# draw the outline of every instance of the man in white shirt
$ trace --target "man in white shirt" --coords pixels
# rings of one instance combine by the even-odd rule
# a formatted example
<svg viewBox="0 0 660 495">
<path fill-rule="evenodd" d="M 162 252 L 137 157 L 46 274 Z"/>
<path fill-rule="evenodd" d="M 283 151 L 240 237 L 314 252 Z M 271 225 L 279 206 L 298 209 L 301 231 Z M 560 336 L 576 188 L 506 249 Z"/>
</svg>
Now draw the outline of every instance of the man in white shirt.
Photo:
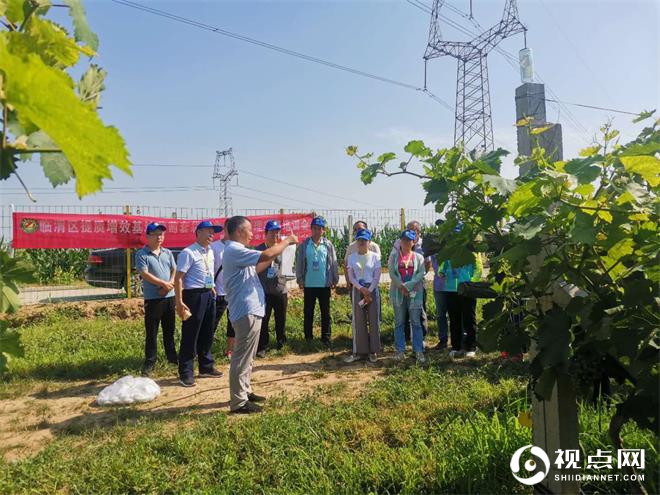
<svg viewBox="0 0 660 495">
<path fill-rule="evenodd" d="M 210 248 L 214 233 L 218 233 L 223 230 L 222 226 L 214 225 L 209 221 L 203 221 L 196 226 L 196 242 L 186 248 L 179 254 L 174 284 L 175 289 L 176 311 L 183 321 L 179 359 L 179 376 L 181 385 L 185 387 L 195 386 L 194 373 L 194 359 L 196 355 L 198 359 L 200 377 L 219 377 L 224 374 L 215 368 L 211 348 L 213 342 L 215 311 L 214 264 L 213 252 Z"/>
</svg>

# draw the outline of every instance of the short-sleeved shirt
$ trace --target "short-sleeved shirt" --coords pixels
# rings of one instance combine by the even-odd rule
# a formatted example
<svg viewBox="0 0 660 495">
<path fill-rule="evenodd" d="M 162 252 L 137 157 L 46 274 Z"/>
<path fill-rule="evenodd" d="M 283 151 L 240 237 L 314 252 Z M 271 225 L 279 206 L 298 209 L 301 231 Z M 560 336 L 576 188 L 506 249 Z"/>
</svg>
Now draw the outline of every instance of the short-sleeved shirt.
<svg viewBox="0 0 660 495">
<path fill-rule="evenodd" d="M 135 269 L 140 273 L 145 271 L 159 279 L 166 281 L 170 281 L 172 272 L 176 265 L 172 252 L 168 249 L 161 247 L 159 253 L 155 254 L 147 245 L 136 252 L 135 257 Z M 164 295 L 159 294 L 160 287 L 144 279 L 142 279 L 144 300 L 174 297 L 174 292 L 173 290 Z"/>
<path fill-rule="evenodd" d="M 241 243 L 229 240 L 225 245 L 223 265 L 224 283 L 228 305 L 228 312 L 232 323 L 248 315 L 263 317 L 265 313 L 265 295 L 260 281 L 256 272 L 256 267 L 261 255 L 260 251 L 247 248 Z"/>
<path fill-rule="evenodd" d="M 282 255 L 279 255 L 273 260 L 268 268 L 258 274 L 260 280 L 263 288 L 266 294 L 285 294 L 288 292 L 286 284 L 286 278 L 282 275 L 281 265 L 282 267 Z M 262 243 L 255 248 L 261 252 L 267 249 L 266 243 Z"/>
<path fill-rule="evenodd" d="M 431 257 L 432 264 L 434 271 L 433 287 L 434 291 L 445 291 L 446 278 L 442 272 L 441 273 L 442 263 L 438 262 L 435 255 Z"/>
<path fill-rule="evenodd" d="M 226 293 L 224 287 L 224 273 L 223 275 L 224 268 L 218 274 L 218 271 L 222 265 L 224 256 L 225 244 L 224 240 L 218 240 L 212 242 L 210 246 L 213 252 L 214 258 L 214 270 L 213 270 L 215 281 L 215 285 L 216 295 L 220 296 L 224 296 Z"/>
<path fill-rule="evenodd" d="M 350 256 L 358 251 L 358 244 L 357 240 L 351 242 L 347 248 L 345 256 L 345 262 L 347 263 Z M 381 256 L 381 251 L 379 245 L 372 241 L 369 244 L 369 251 L 377 254 L 380 259 Z"/>
<path fill-rule="evenodd" d="M 189 289 L 208 288 L 209 282 L 213 287 L 214 265 L 214 259 L 213 252 L 210 248 L 206 249 L 202 247 L 199 243 L 195 243 L 185 248 L 179 255 L 177 261 L 177 271 L 186 274 L 183 278 L 183 289 Z"/>
<path fill-rule="evenodd" d="M 376 271 L 381 268 L 380 256 L 372 251 L 368 251 L 366 254 L 362 255 L 356 252 L 351 254 L 348 259 L 348 266 L 349 270 L 352 270 L 355 278 L 362 287 L 369 287 L 374 279 Z"/>
<path fill-rule="evenodd" d="M 306 270 L 304 283 L 305 287 L 313 288 L 326 287 L 326 274 L 328 258 L 328 252 L 326 246 L 321 242 L 318 246 L 312 241 L 307 243 L 306 255 Z"/>
</svg>

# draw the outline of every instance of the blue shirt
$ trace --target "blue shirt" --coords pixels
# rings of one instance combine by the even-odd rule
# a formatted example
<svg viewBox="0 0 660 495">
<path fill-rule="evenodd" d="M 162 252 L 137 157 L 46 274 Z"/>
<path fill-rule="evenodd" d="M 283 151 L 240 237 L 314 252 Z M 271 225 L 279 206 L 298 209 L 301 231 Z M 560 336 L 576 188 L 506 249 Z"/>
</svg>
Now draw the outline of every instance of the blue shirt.
<svg viewBox="0 0 660 495">
<path fill-rule="evenodd" d="M 435 255 L 431 256 L 432 265 L 434 270 L 433 287 L 434 291 L 445 291 L 446 278 L 440 269 L 442 266 L 442 264 L 439 264 L 437 260 Z"/>
<path fill-rule="evenodd" d="M 165 248 L 161 247 L 158 256 L 146 245 L 135 253 L 135 267 L 138 273 L 147 272 L 157 278 L 168 282 L 171 278 L 172 270 L 176 267 L 174 257 L 171 251 Z M 158 294 L 160 287 L 142 278 L 144 300 L 174 297 L 174 289 L 165 295 Z"/>
<path fill-rule="evenodd" d="M 213 252 L 210 248 L 206 249 L 196 242 L 183 250 L 178 257 L 176 270 L 185 274 L 183 278 L 183 289 L 206 288 L 210 288 L 213 286 L 214 266 L 214 261 Z"/>
<path fill-rule="evenodd" d="M 328 255 L 326 246 L 322 243 L 317 247 L 313 241 L 307 243 L 306 255 L 306 271 L 305 275 L 304 286 L 312 288 L 317 287 L 326 287 L 326 270 Z"/>
<path fill-rule="evenodd" d="M 248 315 L 263 317 L 265 313 L 265 295 L 256 271 L 256 266 L 262 254 L 260 251 L 246 248 L 243 244 L 235 241 L 227 241 L 225 246 L 223 264 L 224 287 L 228 304 L 228 313 L 231 321 L 234 322 Z"/>
</svg>

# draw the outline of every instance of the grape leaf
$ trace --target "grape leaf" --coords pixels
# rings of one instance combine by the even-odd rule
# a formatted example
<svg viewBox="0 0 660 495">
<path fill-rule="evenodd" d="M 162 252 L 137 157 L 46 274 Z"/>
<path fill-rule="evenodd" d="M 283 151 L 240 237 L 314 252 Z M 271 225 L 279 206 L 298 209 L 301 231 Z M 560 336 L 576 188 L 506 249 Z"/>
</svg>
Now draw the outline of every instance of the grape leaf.
<svg viewBox="0 0 660 495">
<path fill-rule="evenodd" d="M 596 155 L 582 159 L 574 159 L 567 162 L 564 168 L 565 172 L 575 176 L 578 180 L 578 184 L 587 184 L 592 182 L 602 173 L 602 168 L 594 164 L 601 161 L 603 157 Z"/>
<path fill-rule="evenodd" d="M 530 208 L 537 206 L 541 202 L 542 198 L 534 190 L 536 184 L 533 182 L 529 182 L 524 184 L 516 189 L 511 195 L 507 204 L 507 212 L 516 216 L 520 215 Z"/>
<path fill-rule="evenodd" d="M 95 111 L 81 101 L 72 89 L 72 81 L 65 73 L 44 64 L 40 57 L 34 54 L 21 57 L 15 55 L 7 48 L 13 33 L 0 33 L 0 68 L 5 74 L 5 85 L 6 101 L 15 108 L 21 122 L 27 121 L 38 126 L 57 144 L 70 162 L 76 176 L 76 191 L 80 197 L 94 192 L 102 188 L 102 178 L 112 178 L 110 166 L 113 165 L 130 175 L 130 164 L 124 142 L 119 133 L 115 128 L 104 125 Z"/>
<path fill-rule="evenodd" d="M 57 186 L 66 183 L 75 176 L 73 168 L 63 153 L 55 153 L 50 152 L 41 154 L 41 164 L 45 174 L 53 186 Z M 56 148 L 55 143 L 42 130 L 32 134 L 28 138 L 28 144 L 32 147 L 44 149 L 51 149 Z"/>
<path fill-rule="evenodd" d="M 442 204 L 447 202 L 449 193 L 447 183 L 444 179 L 432 179 L 423 183 L 423 187 L 427 192 L 427 194 L 424 201 L 424 205 L 433 202 L 438 202 Z"/>
<path fill-rule="evenodd" d="M 101 92 L 105 89 L 104 82 L 107 73 L 96 65 L 92 64 L 82 76 L 78 84 L 78 93 L 82 102 L 89 102 L 92 108 L 96 109 L 99 105 Z"/>
<path fill-rule="evenodd" d="M 660 185 L 660 159 L 649 155 L 640 155 L 636 156 L 621 156 L 620 160 L 627 171 L 635 173 L 641 176 L 653 187 Z"/>
<path fill-rule="evenodd" d="M 91 29 L 88 24 L 84 8 L 80 0 L 64 0 L 65 4 L 69 5 L 69 12 L 73 22 L 74 28 L 74 35 L 76 40 L 87 45 L 95 51 L 98 50 L 99 41 L 97 36 Z"/>
<path fill-rule="evenodd" d="M 505 195 L 513 192 L 516 188 L 516 180 L 509 179 L 496 175 L 483 175 L 482 177 L 483 181 L 496 189 L 500 194 Z"/>
<path fill-rule="evenodd" d="M 432 153 L 430 149 L 425 146 L 423 141 L 419 140 L 412 140 L 404 147 L 404 151 L 418 157 L 426 157 L 431 156 Z"/>
<path fill-rule="evenodd" d="M 28 24 L 24 36 L 16 37 L 12 40 L 11 49 L 13 53 L 24 56 L 30 53 L 37 53 L 47 65 L 61 65 L 65 67 L 70 67 L 74 65 L 78 62 L 80 51 L 80 47 L 67 34 L 61 27 L 50 21 L 33 16 Z"/>
</svg>

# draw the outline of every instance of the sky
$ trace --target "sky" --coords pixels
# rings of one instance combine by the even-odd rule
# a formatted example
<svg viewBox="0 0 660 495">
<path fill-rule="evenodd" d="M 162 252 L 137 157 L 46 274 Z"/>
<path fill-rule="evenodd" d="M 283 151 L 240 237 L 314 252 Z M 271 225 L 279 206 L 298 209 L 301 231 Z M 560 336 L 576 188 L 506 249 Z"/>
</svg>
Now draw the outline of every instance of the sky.
<svg viewBox="0 0 660 495">
<path fill-rule="evenodd" d="M 99 52 L 93 61 L 109 72 L 100 112 L 104 122 L 121 130 L 135 166 L 131 177 L 115 169 L 114 180 L 105 182 L 105 191 L 79 200 L 71 183 L 53 190 L 38 164 L 23 164 L 18 170 L 40 205 L 131 205 L 218 207 L 218 194 L 211 179 L 216 150 L 232 148 L 239 174 L 231 188 L 234 210 L 294 208 L 299 209 L 422 208 L 424 195 L 419 180 L 412 177 L 379 177 L 368 187 L 360 182 L 356 161 L 345 154 L 346 145 L 357 145 L 362 152 L 400 152 L 407 141 L 418 138 L 437 148 L 453 144 L 454 114 L 420 92 L 322 66 L 104 0 L 86 1 L 90 25 L 100 38 Z M 561 101 L 635 112 L 660 106 L 659 2 L 655 0 L 519 0 L 520 20 L 528 27 L 527 44 L 533 50 L 536 72 Z M 404 0 L 343 1 L 145 1 L 141 4 L 336 63 L 415 86 L 422 86 L 430 15 Z M 626 142 L 642 127 L 631 124 L 632 116 L 608 111 L 548 104 L 548 120 L 563 123 L 565 158 L 588 146 L 600 126 L 611 118 Z M 488 61 L 495 145 L 516 151 L 514 91 L 520 83 L 519 72 L 494 51 Z M 448 58 L 430 60 L 427 77 L 428 89 L 453 106 L 456 87 L 456 61 Z M 498 22 L 505 0 L 473 0 L 474 16 L 484 28 Z M 0 183 L 0 204 L 30 205 L 16 177 Z M 522 34 L 503 41 L 500 46 L 516 57 L 523 44 Z M 440 27 L 445 39 L 463 41 L 468 38 L 443 22 Z M 445 15 L 474 32 L 469 19 L 445 9 Z M 452 6 L 467 12 L 469 0 L 450 0 Z M 514 176 L 516 171 L 510 161 L 505 164 L 505 175 Z M 59 12 L 53 16 L 68 25 L 68 18 Z"/>
</svg>

